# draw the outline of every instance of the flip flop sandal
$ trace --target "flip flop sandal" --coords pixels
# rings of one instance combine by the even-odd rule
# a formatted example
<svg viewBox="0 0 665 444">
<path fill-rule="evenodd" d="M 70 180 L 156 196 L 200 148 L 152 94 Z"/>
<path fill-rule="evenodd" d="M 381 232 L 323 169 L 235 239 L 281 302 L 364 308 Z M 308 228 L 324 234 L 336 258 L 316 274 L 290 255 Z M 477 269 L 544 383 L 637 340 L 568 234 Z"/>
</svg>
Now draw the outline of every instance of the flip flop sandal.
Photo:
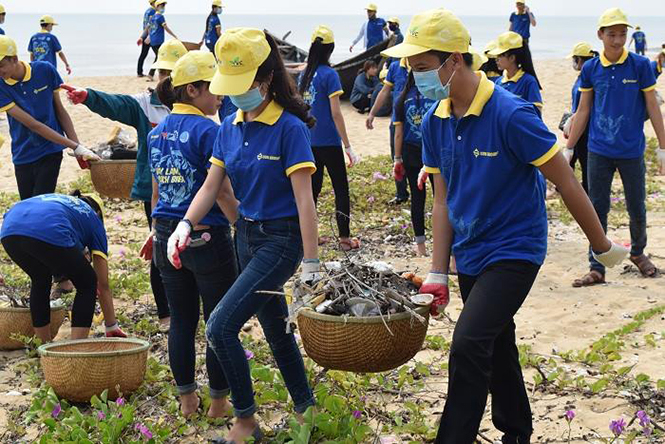
<svg viewBox="0 0 665 444">
<path fill-rule="evenodd" d="M 263 442 L 264 435 L 260 428 L 261 427 L 256 427 L 254 431 L 251 436 L 254 440 L 254 444 L 259 444 Z M 233 440 L 227 440 L 224 438 L 217 438 L 210 441 L 214 444 L 235 444 L 237 443 Z"/>
<path fill-rule="evenodd" d="M 351 238 L 353 239 L 343 240 L 339 242 L 340 248 L 343 251 L 347 252 L 353 250 L 359 249 L 360 247 L 360 241 L 356 238 Z"/>
<path fill-rule="evenodd" d="M 592 270 L 583 277 L 583 278 L 575 280 L 572 285 L 575 288 L 587 287 L 605 283 L 605 276 L 598 271 Z"/>
<path fill-rule="evenodd" d="M 633 256 L 630 257 L 630 261 L 635 265 L 636 265 L 643 277 L 650 278 L 656 277 L 659 270 L 645 254 L 635 257 Z"/>
</svg>

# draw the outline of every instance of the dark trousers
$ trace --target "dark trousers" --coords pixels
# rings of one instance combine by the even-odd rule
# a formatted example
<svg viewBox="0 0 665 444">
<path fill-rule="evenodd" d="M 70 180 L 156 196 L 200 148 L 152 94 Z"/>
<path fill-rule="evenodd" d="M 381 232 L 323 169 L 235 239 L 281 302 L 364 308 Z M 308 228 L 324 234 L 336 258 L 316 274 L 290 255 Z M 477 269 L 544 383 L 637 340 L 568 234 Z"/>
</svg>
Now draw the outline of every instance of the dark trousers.
<svg viewBox="0 0 665 444">
<path fill-rule="evenodd" d="M 56 188 L 60 168 L 62 161 L 62 152 L 59 152 L 47 155 L 32 163 L 19 165 L 15 165 L 15 173 L 20 199 L 23 200 L 39 195 L 44 194 L 54 193 Z"/>
<path fill-rule="evenodd" d="M 343 149 L 341 146 L 330 146 L 326 147 L 311 147 L 315 158 L 317 171 L 312 175 L 312 185 L 315 203 L 317 201 L 322 188 L 324 169 L 327 169 L 329 175 L 331 180 L 335 198 L 336 219 L 340 237 L 346 238 L 350 236 L 350 200 L 348 179 Z"/>
<path fill-rule="evenodd" d="M 151 287 L 156 305 L 159 319 L 162 319 L 170 317 L 170 312 L 168 302 L 160 272 L 154 261 L 150 261 L 150 279 Z M 151 206 L 151 202 L 147 201 L 144 204 L 144 208 L 150 230 L 152 229 Z"/>
<path fill-rule="evenodd" d="M 645 56 L 645 48 L 643 47 L 639 48 L 636 48 L 636 53 L 639 55 Z"/>
<path fill-rule="evenodd" d="M 152 46 L 151 47 L 151 48 L 155 55 L 155 62 L 157 61 L 158 55 L 159 50 L 161 46 L 161 43 L 160 45 Z M 155 73 L 155 69 L 150 68 L 149 75 L 151 77 L 153 77 Z"/>
<path fill-rule="evenodd" d="M 471 444 L 475 441 L 485 408 L 488 392 L 492 393 L 492 420 L 497 429 L 504 433 L 503 443 L 528 444 L 532 430 L 532 417 L 519 360 L 518 350 L 515 341 L 515 326 L 513 318 L 529 293 L 540 267 L 528 262 L 511 260 L 497 262 L 489 266 L 477 276 L 459 274 L 460 290 L 464 305 L 454 330 L 449 359 L 449 374 L 448 395 L 436 441 L 437 444 Z"/>
<path fill-rule="evenodd" d="M 192 241 L 198 240 L 207 232 L 211 238 L 201 246 L 189 246 L 180 254 L 182 269 L 174 269 L 167 257 L 167 245 L 169 237 L 175 229 L 179 221 L 175 220 L 155 220 L 156 238 L 154 248 L 154 261 L 159 268 L 164 282 L 171 312 L 171 318 L 168 342 L 169 363 L 176 381 L 178 391 L 180 395 L 193 393 L 198 387 L 195 379 L 196 367 L 196 351 L 195 347 L 196 335 L 200 317 L 200 306 L 202 301 L 204 318 L 207 323 L 210 315 L 237 277 L 237 271 L 232 239 L 228 227 L 214 227 L 207 230 L 192 232 Z M 209 380 L 211 398 L 219 398 L 229 395 L 229 385 L 223 370 L 215 354 L 208 344 L 206 351 L 206 364 Z"/>
<path fill-rule="evenodd" d="M 629 216 L 629 222 L 631 241 L 630 256 L 638 256 L 642 255 L 647 244 L 646 188 L 645 180 L 646 170 L 644 157 L 629 159 L 612 159 L 590 152 L 588 156 L 589 196 L 605 232 L 607 232 L 607 221 L 610 208 L 611 189 L 614 173 L 618 170 L 623 185 L 626 205 Z M 590 269 L 605 274 L 605 267 L 594 259 L 590 248 L 589 255 Z"/>
<path fill-rule="evenodd" d="M 422 157 L 422 147 L 420 146 L 405 143 L 403 147 L 403 161 L 406 172 L 406 176 L 411 194 L 411 218 L 417 244 L 425 242 L 425 217 L 426 187 L 421 190 L 418 187 L 418 176 L 420 171 L 423 166 Z M 433 186 L 433 178 L 430 174 L 430 180 Z"/>
<path fill-rule="evenodd" d="M 399 200 L 408 200 L 409 196 L 406 179 L 399 181 L 395 180 L 396 191 L 395 198 Z M 392 121 L 389 127 L 390 135 L 391 158 L 394 162 L 395 153 L 394 136 L 395 130 Z"/>
<path fill-rule="evenodd" d="M 354 102 L 352 102 L 352 105 L 357 109 L 364 112 L 366 110 L 370 108 L 371 104 L 371 98 L 367 96 L 362 96 L 362 97 Z"/>
<path fill-rule="evenodd" d="M 50 294 L 53 275 L 64 276 L 71 280 L 76 290 L 72 311 L 72 327 L 91 327 L 96 300 L 97 286 L 97 277 L 93 268 L 80 249 L 75 247 L 60 247 L 27 236 L 9 236 L 2 239 L 2 245 L 9 256 L 31 279 L 30 302 L 30 308 L 32 320 L 34 327 L 43 327 L 50 324 Z"/>
<path fill-rule="evenodd" d="M 588 196 L 589 191 L 588 184 L 588 166 L 587 168 L 588 160 L 588 126 L 587 128 L 575 146 L 574 149 L 573 157 L 571 158 L 570 165 L 573 170 L 575 169 L 575 165 L 579 160 L 582 176 L 582 185 Z"/>
<path fill-rule="evenodd" d="M 143 69 L 145 60 L 147 57 L 149 53 L 151 47 L 149 44 L 143 43 L 141 47 L 141 52 L 138 60 L 137 69 L 137 75 L 139 76 L 143 76 Z"/>
</svg>

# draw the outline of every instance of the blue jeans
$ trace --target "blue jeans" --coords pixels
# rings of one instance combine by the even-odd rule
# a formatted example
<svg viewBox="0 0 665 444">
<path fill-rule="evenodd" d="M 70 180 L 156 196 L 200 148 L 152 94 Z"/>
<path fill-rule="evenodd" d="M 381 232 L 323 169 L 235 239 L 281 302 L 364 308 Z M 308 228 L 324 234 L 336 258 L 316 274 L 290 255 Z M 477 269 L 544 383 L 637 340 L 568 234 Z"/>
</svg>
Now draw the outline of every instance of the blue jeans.
<svg viewBox="0 0 665 444">
<path fill-rule="evenodd" d="M 257 291 L 281 291 L 282 287 L 296 271 L 303 257 L 303 250 L 299 224 L 296 218 L 260 222 L 241 219 L 236 223 L 237 245 L 241 271 L 238 278 L 212 313 L 207 324 L 206 336 L 223 367 L 230 386 L 236 416 L 240 418 L 252 416 L 256 410 L 249 365 L 239 338 L 239 333 L 244 324 L 253 316 L 257 316 L 295 406 L 297 412 L 302 413 L 315 403 L 306 375 L 303 360 L 293 334 L 286 334 L 288 310 L 284 297 L 257 293 Z"/>
<path fill-rule="evenodd" d="M 610 208 L 611 186 L 615 171 L 618 170 L 623 184 L 625 199 L 630 222 L 631 250 L 631 256 L 642 256 L 647 243 L 646 190 L 645 181 L 646 171 L 645 162 L 643 157 L 631 159 L 612 159 L 590 152 L 588 152 L 588 169 L 589 197 L 596 211 L 605 232 L 607 232 L 607 218 Z M 594 259 L 590 247 L 589 252 L 590 269 L 605 274 L 605 267 Z"/>
<path fill-rule="evenodd" d="M 210 315 L 235 280 L 238 274 L 232 238 L 228 227 L 215 227 L 205 230 L 192 232 L 192 240 L 199 239 L 205 232 L 210 234 L 210 240 L 202 246 L 189 247 L 180 254 L 182 269 L 174 269 L 167 257 L 167 245 L 168 239 L 179 221 L 167 219 L 155 220 L 156 238 L 154 242 L 153 259 L 161 274 L 170 308 L 171 317 L 168 341 L 169 362 L 174 376 L 179 394 L 183 395 L 195 392 L 198 388 L 195 380 L 196 360 L 195 339 L 200 316 L 200 299 L 203 304 L 204 321 L 208 321 Z M 211 399 L 228 396 L 229 386 L 221 365 L 209 345 L 206 350 L 206 364 L 209 380 Z"/>
</svg>

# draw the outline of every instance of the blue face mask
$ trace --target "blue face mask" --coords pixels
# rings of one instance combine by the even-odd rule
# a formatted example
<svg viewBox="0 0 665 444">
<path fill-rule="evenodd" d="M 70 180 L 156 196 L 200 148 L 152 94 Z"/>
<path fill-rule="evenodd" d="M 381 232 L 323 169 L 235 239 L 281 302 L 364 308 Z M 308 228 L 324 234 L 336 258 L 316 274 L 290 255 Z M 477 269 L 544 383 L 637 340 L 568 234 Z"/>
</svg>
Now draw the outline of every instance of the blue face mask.
<svg viewBox="0 0 665 444">
<path fill-rule="evenodd" d="M 236 107 L 245 112 L 251 111 L 255 109 L 261 105 L 265 98 L 261 93 L 259 87 L 251 89 L 242 95 L 229 96 L 232 102 Z"/>
<path fill-rule="evenodd" d="M 415 83 L 421 94 L 427 98 L 438 101 L 447 99 L 450 94 L 450 85 L 454 76 L 456 71 L 454 71 L 446 85 L 442 85 L 439 75 L 440 69 L 446 64 L 449 59 L 448 59 L 438 68 L 433 70 L 422 72 L 413 71 Z"/>
<path fill-rule="evenodd" d="M 159 7 L 158 9 L 158 13 L 159 12 L 163 14 L 165 11 L 165 7 Z"/>
</svg>

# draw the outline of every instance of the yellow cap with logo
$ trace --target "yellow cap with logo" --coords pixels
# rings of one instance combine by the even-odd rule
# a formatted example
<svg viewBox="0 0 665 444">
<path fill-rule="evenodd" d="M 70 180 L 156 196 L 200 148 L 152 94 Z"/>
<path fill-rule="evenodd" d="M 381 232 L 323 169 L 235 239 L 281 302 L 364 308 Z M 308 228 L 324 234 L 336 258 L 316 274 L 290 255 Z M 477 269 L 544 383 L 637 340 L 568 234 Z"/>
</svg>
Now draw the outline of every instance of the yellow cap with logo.
<svg viewBox="0 0 665 444">
<path fill-rule="evenodd" d="M 584 42 L 579 42 L 574 46 L 572 52 L 565 58 L 573 58 L 574 56 L 583 57 L 592 57 L 594 56 L 591 44 Z"/>
<path fill-rule="evenodd" d="M 394 23 L 398 25 L 400 24 L 400 21 L 398 17 L 392 17 L 386 21 L 389 23 Z"/>
<path fill-rule="evenodd" d="M 222 7 L 222 0 L 213 0 L 212 2 L 212 6 L 218 7 Z"/>
<path fill-rule="evenodd" d="M 493 41 L 488 42 L 485 47 L 483 53 L 489 58 L 495 58 L 497 57 L 489 53 L 493 50 L 497 47 L 497 41 L 495 40 L 491 40 Z"/>
<path fill-rule="evenodd" d="M 2 5 L 0 5 L 0 14 L 5 14 L 6 12 L 5 7 Z"/>
<path fill-rule="evenodd" d="M 370 11 L 378 12 L 378 8 L 376 4 L 374 3 L 370 3 L 366 6 L 365 10 Z"/>
<path fill-rule="evenodd" d="M 216 72 L 216 61 L 214 55 L 207 51 L 194 50 L 189 52 L 184 55 L 176 62 L 171 74 L 172 84 L 176 87 L 200 81 L 204 81 L 211 82 Z"/>
<path fill-rule="evenodd" d="M 600 18 L 598 24 L 598 29 L 600 29 L 617 25 L 624 25 L 630 27 L 632 27 L 628 21 L 627 15 L 619 8 L 610 8 L 603 13 Z"/>
<path fill-rule="evenodd" d="M 155 6 L 160 6 L 167 3 L 167 0 L 156 0 L 155 2 Z"/>
<path fill-rule="evenodd" d="M 0 61 L 4 59 L 5 57 L 10 56 L 17 56 L 17 46 L 14 40 L 9 37 L 5 35 L 0 35 Z"/>
<path fill-rule="evenodd" d="M 40 18 L 40 25 L 49 25 L 47 24 L 54 25 L 58 25 L 55 21 L 53 17 L 49 15 L 45 15 Z"/>
<path fill-rule="evenodd" d="M 521 35 L 512 31 L 508 31 L 501 34 L 498 38 L 496 42 L 496 47 L 489 51 L 488 55 L 497 56 L 501 55 L 505 53 L 510 50 L 515 49 L 522 48 L 524 44 L 524 41 Z"/>
<path fill-rule="evenodd" d="M 324 25 L 319 25 L 316 29 L 312 35 L 312 42 L 316 41 L 317 38 L 320 38 L 323 44 L 329 44 L 334 43 L 334 34 L 332 30 L 328 27 Z"/>
<path fill-rule="evenodd" d="M 175 39 L 171 39 L 162 44 L 158 52 L 158 57 L 156 62 L 152 65 L 151 69 L 173 70 L 176 63 L 181 57 L 187 53 L 187 49 L 181 41 Z"/>
<path fill-rule="evenodd" d="M 403 43 L 383 51 L 381 54 L 388 57 L 402 58 L 424 53 L 432 50 L 450 53 L 456 52 L 465 53 L 469 52 L 470 35 L 467 29 L 457 17 L 451 12 L 442 8 L 432 10 L 415 15 L 411 21 Z"/>
<path fill-rule="evenodd" d="M 271 48 L 263 31 L 252 28 L 232 28 L 222 34 L 215 47 L 215 52 L 218 62 L 218 68 L 210 87 L 212 93 L 218 95 L 239 95 L 248 91 L 255 79 L 258 69 L 270 54 Z"/>
</svg>

